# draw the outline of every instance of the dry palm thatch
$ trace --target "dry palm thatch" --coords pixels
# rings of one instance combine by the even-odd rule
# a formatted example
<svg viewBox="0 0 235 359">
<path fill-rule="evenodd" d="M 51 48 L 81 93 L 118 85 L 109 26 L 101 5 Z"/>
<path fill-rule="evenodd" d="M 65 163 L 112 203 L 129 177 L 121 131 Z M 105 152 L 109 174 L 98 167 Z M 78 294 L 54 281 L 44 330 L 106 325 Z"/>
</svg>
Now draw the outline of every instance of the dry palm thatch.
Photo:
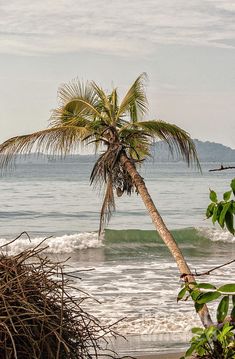
<svg viewBox="0 0 235 359">
<path fill-rule="evenodd" d="M 81 304 L 88 296 L 81 292 L 78 298 L 71 295 L 71 283 L 64 272 L 64 263 L 55 263 L 43 255 L 44 248 L 37 246 L 35 248 L 26 250 L 14 256 L 8 256 L 2 253 L 0 255 L 0 358 L 9 359 L 58 359 L 97 358 L 101 356 L 115 357 L 115 354 L 107 349 L 107 334 L 115 335 L 111 327 L 102 326 L 97 319 L 83 310 Z"/>
</svg>

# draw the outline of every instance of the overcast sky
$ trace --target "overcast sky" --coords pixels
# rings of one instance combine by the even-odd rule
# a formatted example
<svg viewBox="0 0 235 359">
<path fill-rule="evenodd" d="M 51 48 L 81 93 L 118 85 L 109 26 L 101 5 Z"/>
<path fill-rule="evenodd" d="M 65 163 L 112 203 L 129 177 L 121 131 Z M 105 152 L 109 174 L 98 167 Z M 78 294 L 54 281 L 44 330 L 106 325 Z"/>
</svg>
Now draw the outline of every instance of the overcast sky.
<svg viewBox="0 0 235 359">
<path fill-rule="evenodd" d="M 50 110 L 57 105 L 57 89 L 59 85 L 76 77 L 85 80 L 94 80 L 107 90 L 116 85 L 122 94 L 141 72 L 147 72 L 149 79 L 147 86 L 151 118 L 162 119 L 182 127 L 188 131 L 193 138 L 218 142 L 235 148 L 235 0 L 133 0 L 129 2 L 124 0 L 0 0 L 0 142 L 15 135 L 32 132 L 47 127 L 50 114 Z"/>
</svg>

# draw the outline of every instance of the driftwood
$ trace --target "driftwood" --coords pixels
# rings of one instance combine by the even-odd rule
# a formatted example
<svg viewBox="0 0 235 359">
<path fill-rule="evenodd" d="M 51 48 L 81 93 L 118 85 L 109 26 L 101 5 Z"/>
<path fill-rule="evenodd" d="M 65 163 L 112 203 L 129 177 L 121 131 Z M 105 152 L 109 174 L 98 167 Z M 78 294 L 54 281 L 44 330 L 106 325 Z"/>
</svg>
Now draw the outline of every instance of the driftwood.
<svg viewBox="0 0 235 359">
<path fill-rule="evenodd" d="M 65 262 L 55 263 L 43 254 L 44 249 L 39 245 L 32 249 L 26 250 L 17 255 L 10 256 L 0 253 L 0 358 L 9 359 L 58 359 L 97 358 L 101 356 L 115 357 L 115 353 L 107 349 L 107 334 L 116 335 L 111 326 L 106 327 L 100 324 L 99 320 L 82 309 L 82 303 L 90 296 L 73 288 L 64 271 Z M 79 292 L 75 297 L 70 294 L 72 288 Z"/>
<path fill-rule="evenodd" d="M 235 166 L 224 166 L 221 164 L 220 168 L 212 169 L 209 170 L 209 172 L 217 171 L 221 171 L 231 169 L 235 169 Z"/>
</svg>

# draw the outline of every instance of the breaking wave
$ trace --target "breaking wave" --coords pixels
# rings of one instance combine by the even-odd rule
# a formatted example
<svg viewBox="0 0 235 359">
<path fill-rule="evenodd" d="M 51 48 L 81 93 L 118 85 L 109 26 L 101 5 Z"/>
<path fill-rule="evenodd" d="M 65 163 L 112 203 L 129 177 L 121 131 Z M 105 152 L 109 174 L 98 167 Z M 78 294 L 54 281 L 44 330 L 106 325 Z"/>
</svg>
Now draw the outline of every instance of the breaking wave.
<svg viewBox="0 0 235 359">
<path fill-rule="evenodd" d="M 145 245 L 162 245 L 161 239 L 160 239 L 155 230 L 136 230 L 132 229 L 128 230 L 117 230 L 107 229 L 104 234 L 103 239 L 99 239 L 97 232 L 85 232 L 49 237 L 42 245 L 47 247 L 45 251 L 47 253 L 71 253 L 78 250 L 83 250 L 91 248 L 97 248 L 102 246 L 123 245 L 133 245 L 135 244 L 139 246 Z M 200 228 L 188 228 L 173 230 L 172 232 L 177 242 L 186 246 L 198 245 L 198 244 L 202 243 L 210 245 L 211 242 L 216 242 L 235 243 L 235 238 L 229 232 L 214 228 L 198 227 Z M 40 244 L 44 239 L 44 237 L 36 237 L 31 239 L 31 242 L 26 236 L 22 236 L 11 244 L 6 246 L 5 245 L 10 242 L 9 238 L 0 238 L 0 246 L 4 246 L 2 250 L 6 251 L 10 254 L 14 254 L 26 249 L 28 249 Z"/>
</svg>

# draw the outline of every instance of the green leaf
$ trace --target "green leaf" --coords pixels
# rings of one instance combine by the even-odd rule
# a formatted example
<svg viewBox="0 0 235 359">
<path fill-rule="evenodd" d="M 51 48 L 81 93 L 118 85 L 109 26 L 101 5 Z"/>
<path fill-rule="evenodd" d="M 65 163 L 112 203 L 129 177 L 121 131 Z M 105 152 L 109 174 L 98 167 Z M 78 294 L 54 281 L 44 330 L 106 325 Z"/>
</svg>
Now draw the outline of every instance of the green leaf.
<svg viewBox="0 0 235 359">
<path fill-rule="evenodd" d="M 196 302 L 195 302 L 194 306 L 197 313 L 203 308 L 204 304 L 200 304 Z"/>
<path fill-rule="evenodd" d="M 191 344 L 191 345 L 188 349 L 185 354 L 186 357 L 191 356 L 191 354 L 195 351 L 196 347 L 196 344 L 192 343 L 194 344 Z"/>
<path fill-rule="evenodd" d="M 217 203 L 218 199 L 217 201 L 217 196 L 216 192 L 210 189 L 210 195 L 209 196 L 211 201 L 215 203 Z"/>
<path fill-rule="evenodd" d="M 232 180 L 230 186 L 231 186 L 234 196 L 235 194 L 235 178 L 233 179 Z"/>
<path fill-rule="evenodd" d="M 203 355 L 207 352 L 206 351 L 203 346 L 204 344 L 203 342 L 201 347 L 200 345 L 197 349 L 197 351 L 200 357 L 205 356 Z"/>
<path fill-rule="evenodd" d="M 232 192 L 232 190 L 225 192 L 223 195 L 224 202 L 225 200 L 226 202 L 230 199 Z"/>
<path fill-rule="evenodd" d="M 194 335 L 195 334 L 201 335 L 204 331 L 204 329 L 199 327 L 195 327 L 194 328 L 193 327 L 191 331 Z"/>
<path fill-rule="evenodd" d="M 222 330 L 222 334 L 225 335 L 230 332 L 233 328 L 233 326 L 232 326 L 227 322 L 228 323 L 224 323 L 226 324 L 224 325 Z"/>
<path fill-rule="evenodd" d="M 197 301 L 198 296 L 201 294 L 200 290 L 198 290 L 197 288 L 190 293 L 191 295 L 191 299 L 192 297 L 193 301 Z"/>
<path fill-rule="evenodd" d="M 209 338 L 215 334 L 217 330 L 217 327 L 216 327 L 212 325 L 213 326 L 208 327 L 210 328 L 205 329 L 207 338 Z"/>
<path fill-rule="evenodd" d="M 227 211 L 225 216 L 225 220 L 226 226 L 229 232 L 234 235 L 235 234 L 234 223 L 234 219 L 233 214 L 229 211 Z"/>
<path fill-rule="evenodd" d="M 218 323 L 222 323 L 227 315 L 229 306 L 229 296 L 227 295 L 222 298 L 218 306 L 217 311 L 217 319 Z"/>
<path fill-rule="evenodd" d="M 235 295 L 232 295 L 232 301 L 234 307 L 235 305 Z"/>
<path fill-rule="evenodd" d="M 218 207 L 216 206 L 215 205 L 213 212 L 212 221 L 214 225 L 215 223 L 216 222 L 218 218 L 217 215 L 218 211 Z"/>
<path fill-rule="evenodd" d="M 197 288 L 204 289 L 215 289 L 217 288 L 213 285 L 209 283 L 199 283 L 198 285 L 197 283 Z"/>
<path fill-rule="evenodd" d="M 209 218 L 213 215 L 214 207 L 215 207 L 215 203 L 210 203 L 208 207 L 207 208 L 206 213 L 206 217 Z"/>
<path fill-rule="evenodd" d="M 221 296 L 221 295 L 222 294 L 217 291 L 213 292 L 201 293 L 201 294 L 197 299 L 197 303 L 200 304 L 204 304 L 209 302 L 215 300 Z"/>
<path fill-rule="evenodd" d="M 235 213 L 235 201 L 233 200 L 231 200 L 231 211 L 234 215 Z"/>
<path fill-rule="evenodd" d="M 223 293 L 235 293 L 235 284 L 233 283 L 231 284 L 226 284 L 218 288 L 217 291 Z"/>
<path fill-rule="evenodd" d="M 187 291 L 187 287 L 183 287 L 178 294 L 177 298 L 177 302 L 181 300 L 182 300 L 185 295 Z"/>
<path fill-rule="evenodd" d="M 223 208 L 220 214 L 219 219 L 218 221 L 221 227 L 224 228 L 225 217 L 228 210 L 229 210 L 231 204 L 232 203 L 228 202 L 222 206 L 224 207 Z"/>
</svg>

